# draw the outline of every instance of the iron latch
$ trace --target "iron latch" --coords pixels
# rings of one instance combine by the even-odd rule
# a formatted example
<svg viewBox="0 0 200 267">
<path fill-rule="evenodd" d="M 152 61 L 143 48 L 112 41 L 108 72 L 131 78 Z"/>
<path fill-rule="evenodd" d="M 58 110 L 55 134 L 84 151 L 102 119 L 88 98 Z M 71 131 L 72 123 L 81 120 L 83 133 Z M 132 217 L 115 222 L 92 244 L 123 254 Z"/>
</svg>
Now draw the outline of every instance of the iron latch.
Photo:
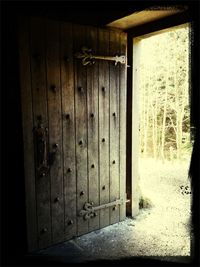
<svg viewBox="0 0 200 267">
<path fill-rule="evenodd" d="M 87 48 L 88 47 L 82 47 L 81 52 L 79 52 L 75 53 L 75 57 L 79 59 L 82 59 L 82 64 L 83 66 L 92 65 L 95 63 L 95 60 L 103 60 L 114 61 L 116 66 L 118 63 L 125 64 L 126 64 L 126 57 L 125 55 L 117 56 L 119 55 L 113 56 L 108 56 L 94 55 L 92 54 L 92 50 Z"/>
<path fill-rule="evenodd" d="M 33 130 L 34 136 L 35 153 L 36 161 L 36 166 L 37 172 L 39 177 L 43 177 L 47 176 L 50 170 L 50 168 L 53 164 L 55 160 L 57 151 L 58 149 L 58 144 L 54 144 L 53 147 L 53 151 L 49 153 L 48 138 L 48 128 L 45 128 L 43 125 L 41 116 L 38 116 L 38 124 L 36 128 L 35 126 Z"/>
<path fill-rule="evenodd" d="M 91 218 L 97 216 L 97 215 L 96 211 L 107 208 L 112 207 L 115 209 L 117 208 L 117 206 L 124 204 L 124 200 L 123 199 L 119 199 L 112 202 L 104 204 L 94 207 L 94 203 L 92 202 L 86 202 L 84 205 L 82 210 L 80 211 L 79 216 L 83 217 L 86 220 Z"/>
</svg>

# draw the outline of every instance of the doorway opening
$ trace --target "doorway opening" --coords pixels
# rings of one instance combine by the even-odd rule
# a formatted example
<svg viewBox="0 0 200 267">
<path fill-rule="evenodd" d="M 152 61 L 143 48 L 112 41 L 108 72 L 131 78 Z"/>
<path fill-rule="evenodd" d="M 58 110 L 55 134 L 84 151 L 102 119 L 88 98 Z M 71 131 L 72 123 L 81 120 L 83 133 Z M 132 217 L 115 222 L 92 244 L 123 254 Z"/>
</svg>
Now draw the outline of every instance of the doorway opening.
<svg viewBox="0 0 200 267">
<path fill-rule="evenodd" d="M 139 218 L 146 218 L 140 226 L 145 232 L 147 240 L 157 240 L 157 245 L 162 247 L 165 250 L 164 255 L 175 256 L 190 256 L 191 244 L 191 186 L 188 174 L 193 144 L 190 121 L 190 24 L 186 24 L 168 29 L 158 33 L 139 37 L 133 39 L 133 60 L 134 64 L 133 73 L 133 134 L 132 138 L 133 142 L 132 152 L 134 159 L 134 163 L 139 167 L 133 167 L 133 179 L 138 180 Z"/>
</svg>

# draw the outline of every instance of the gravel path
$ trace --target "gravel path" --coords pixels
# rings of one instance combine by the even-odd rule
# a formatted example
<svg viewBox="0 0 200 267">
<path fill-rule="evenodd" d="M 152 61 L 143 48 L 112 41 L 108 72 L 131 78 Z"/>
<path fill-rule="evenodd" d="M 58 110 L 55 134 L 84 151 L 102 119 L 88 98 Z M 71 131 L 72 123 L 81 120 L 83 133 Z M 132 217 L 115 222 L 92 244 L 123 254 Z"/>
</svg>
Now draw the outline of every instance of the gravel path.
<svg viewBox="0 0 200 267">
<path fill-rule="evenodd" d="M 83 248 L 89 259 L 115 259 L 133 256 L 190 256 L 190 201 L 191 197 L 190 190 L 190 185 L 187 174 L 188 170 L 189 160 L 181 163 L 172 163 L 168 162 L 164 163 L 150 159 L 141 159 L 140 164 L 140 183 L 143 195 L 152 201 L 153 207 L 149 209 L 142 209 L 139 215 L 134 219 L 128 218 L 124 221 L 78 238 L 74 242 Z"/>
</svg>

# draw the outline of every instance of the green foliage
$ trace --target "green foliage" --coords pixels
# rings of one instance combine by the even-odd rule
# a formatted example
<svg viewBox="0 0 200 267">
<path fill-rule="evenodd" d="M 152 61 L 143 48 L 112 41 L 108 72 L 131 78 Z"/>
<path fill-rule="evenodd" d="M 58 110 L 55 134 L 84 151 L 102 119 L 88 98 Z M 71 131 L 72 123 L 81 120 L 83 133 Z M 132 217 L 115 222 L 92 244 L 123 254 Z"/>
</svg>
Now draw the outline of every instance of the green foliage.
<svg viewBox="0 0 200 267">
<path fill-rule="evenodd" d="M 153 203 L 152 202 L 149 198 L 141 196 L 139 200 L 139 209 L 148 209 L 153 207 Z"/>
</svg>

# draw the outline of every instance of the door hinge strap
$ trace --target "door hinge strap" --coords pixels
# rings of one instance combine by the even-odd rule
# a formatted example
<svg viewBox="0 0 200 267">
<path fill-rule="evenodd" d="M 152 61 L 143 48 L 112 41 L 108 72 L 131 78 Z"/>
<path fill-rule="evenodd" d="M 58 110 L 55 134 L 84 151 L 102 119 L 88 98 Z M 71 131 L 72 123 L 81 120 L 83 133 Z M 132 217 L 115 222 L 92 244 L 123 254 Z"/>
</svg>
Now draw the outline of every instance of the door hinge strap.
<svg viewBox="0 0 200 267">
<path fill-rule="evenodd" d="M 100 205 L 95 207 L 93 205 L 95 204 L 92 202 L 86 202 L 84 205 L 82 210 L 80 211 L 79 216 L 83 217 L 86 220 L 96 216 L 97 215 L 96 211 L 107 208 L 111 207 L 115 207 L 115 208 L 120 205 L 124 204 L 124 200 L 123 199 L 120 199 L 116 200 L 112 202 Z"/>
<path fill-rule="evenodd" d="M 97 59 L 100 60 L 114 61 L 116 66 L 118 63 L 125 64 L 126 64 L 126 57 L 125 55 L 117 56 L 119 55 L 113 56 L 108 56 L 94 55 L 92 54 L 92 50 L 87 48 L 88 47 L 82 47 L 81 52 L 79 52 L 75 53 L 75 57 L 79 59 L 82 59 L 82 65 L 85 66 L 89 65 L 93 65 Z"/>
</svg>

